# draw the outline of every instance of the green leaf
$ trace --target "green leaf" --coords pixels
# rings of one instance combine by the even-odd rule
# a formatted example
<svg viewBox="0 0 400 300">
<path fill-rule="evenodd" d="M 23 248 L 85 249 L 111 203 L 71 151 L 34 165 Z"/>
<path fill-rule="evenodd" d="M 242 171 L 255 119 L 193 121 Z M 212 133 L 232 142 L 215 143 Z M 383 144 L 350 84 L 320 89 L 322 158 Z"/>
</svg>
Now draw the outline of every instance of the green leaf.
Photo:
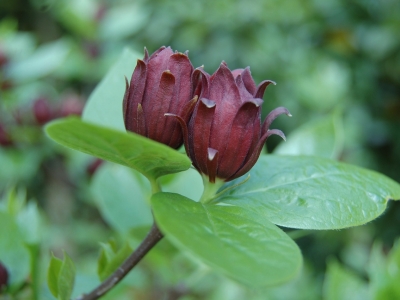
<svg viewBox="0 0 400 300">
<path fill-rule="evenodd" d="M 118 60 L 102 80 L 91 94 L 86 105 L 85 106 L 82 118 L 85 121 L 120 130 L 125 132 L 125 127 L 123 121 L 122 102 L 125 90 L 125 84 L 124 75 L 129 79 L 131 76 L 135 67 L 137 60 L 141 55 L 128 49 L 125 49 Z"/>
<path fill-rule="evenodd" d="M 53 296 L 60 300 L 69 300 L 71 297 L 74 285 L 75 277 L 75 267 L 73 262 L 69 256 L 64 252 L 64 259 L 62 260 L 52 255 L 49 266 L 47 274 L 47 280 L 48 286 Z"/>
<path fill-rule="evenodd" d="M 150 187 L 147 180 L 140 173 L 119 165 L 108 163 L 102 166 L 96 173 L 91 183 L 91 191 L 102 216 L 114 229 L 123 234 L 127 234 L 132 228 L 151 225 L 153 220 L 148 200 L 150 195 Z"/>
<path fill-rule="evenodd" d="M 182 154 L 167 146 L 130 132 L 126 133 L 84 122 L 76 118 L 66 118 L 59 120 L 53 121 L 46 126 L 46 133 L 55 141 L 67 147 L 110 161 L 135 169 L 144 175 L 148 178 L 157 178 L 160 176 L 172 173 L 184 171 L 190 167 L 191 161 L 186 155 Z"/>
<path fill-rule="evenodd" d="M 374 294 L 374 299 L 380 300 L 391 299 L 398 299 L 400 296 L 400 288 L 399 284 L 400 278 L 400 240 L 397 240 L 390 252 L 386 257 L 383 253 L 384 251 L 381 243 L 375 243 L 372 249 L 368 269 L 368 273 L 370 280 L 370 287 Z"/>
<path fill-rule="evenodd" d="M 58 290 L 58 280 L 61 268 L 63 261 L 56 257 L 52 254 L 52 255 L 47 273 L 47 282 L 49 289 L 53 296 L 57 298 L 59 293 Z"/>
<path fill-rule="evenodd" d="M 331 261 L 328 265 L 327 273 L 324 284 L 324 299 L 329 300 L 340 300 L 344 299 L 361 300 L 367 300 L 371 298 L 368 292 L 368 285 L 362 279 L 352 272 L 342 267 L 339 263 L 335 261 Z"/>
<path fill-rule="evenodd" d="M 75 267 L 73 262 L 69 256 L 64 252 L 64 259 L 61 265 L 58 276 L 58 299 L 63 300 L 69 300 L 71 297 L 74 285 L 75 277 Z"/>
<path fill-rule="evenodd" d="M 123 247 L 117 250 L 113 249 L 113 245 L 109 243 L 110 244 L 101 244 L 102 248 L 98 262 L 98 275 L 101 281 L 103 281 L 109 277 L 126 259 L 133 251 L 128 242 L 126 242 Z"/>
<path fill-rule="evenodd" d="M 29 251 L 25 245 L 25 242 L 18 226 L 13 217 L 5 212 L 0 211 L 0 260 L 7 269 L 9 274 L 9 290 L 12 291 L 17 290 L 27 278 L 29 273 L 30 259 Z"/>
<path fill-rule="evenodd" d="M 389 199 L 400 199 L 400 185 L 389 178 L 379 173 L 354 166 L 322 158 L 303 156 L 282 156 L 266 155 L 261 157 L 255 166 L 250 172 L 251 177 L 248 181 L 229 190 L 218 197 L 215 201 L 240 207 L 249 213 L 259 215 L 280 226 L 305 229 L 337 229 L 360 225 L 370 221 L 382 214 L 386 207 Z M 229 187 L 243 181 L 243 177 L 229 183 L 224 187 Z"/>
<path fill-rule="evenodd" d="M 315 120 L 308 123 L 289 134 L 285 143 L 280 143 L 274 151 L 275 154 L 284 155 L 312 155 L 335 159 L 339 158 L 340 153 L 342 152 L 344 139 L 343 132 L 343 127 L 341 118 L 338 112 L 336 112 L 322 119 Z"/>
<path fill-rule="evenodd" d="M 221 205 L 207 205 L 192 201 L 178 194 L 166 193 L 156 193 L 151 199 L 154 213 L 157 223 L 168 239 L 180 249 L 189 252 L 200 259 L 213 268 L 239 281 L 252 286 L 265 286 L 278 284 L 292 279 L 299 272 L 302 262 L 301 254 L 297 246 L 284 232 L 264 218 L 237 207 Z"/>
</svg>

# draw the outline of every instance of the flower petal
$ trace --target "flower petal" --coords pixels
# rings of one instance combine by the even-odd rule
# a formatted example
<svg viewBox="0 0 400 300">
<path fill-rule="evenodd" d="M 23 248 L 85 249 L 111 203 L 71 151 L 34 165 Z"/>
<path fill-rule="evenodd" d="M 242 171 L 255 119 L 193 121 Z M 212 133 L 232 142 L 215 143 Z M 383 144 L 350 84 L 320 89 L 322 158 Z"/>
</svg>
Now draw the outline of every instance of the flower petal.
<svg viewBox="0 0 400 300">
<path fill-rule="evenodd" d="M 290 117 L 292 116 L 288 110 L 284 107 L 278 107 L 271 111 L 267 116 L 262 125 L 262 134 L 263 134 L 268 131 L 269 128 L 272 123 L 279 115 L 284 114 L 285 114 Z"/>
<path fill-rule="evenodd" d="M 207 169 L 210 183 L 215 183 L 219 158 L 219 154 L 218 151 L 212 148 L 208 148 L 207 151 L 208 152 L 207 159 Z"/>
<path fill-rule="evenodd" d="M 227 181 L 232 180 L 241 176 L 248 172 L 254 165 L 257 161 L 263 148 L 264 144 L 268 137 L 275 134 L 280 136 L 285 140 L 287 139 L 286 138 L 282 131 L 275 129 L 271 130 L 269 130 L 265 133 L 262 136 L 258 142 L 254 152 L 253 152 L 244 165 L 240 168 L 238 172 L 226 180 Z"/>
<path fill-rule="evenodd" d="M 218 177 L 223 178 L 228 178 L 235 174 L 246 161 L 246 158 L 250 150 L 258 141 L 258 136 L 254 134 L 254 124 L 260 124 L 260 106 L 263 100 L 259 99 L 253 99 L 256 101 L 249 101 L 243 104 L 237 113 L 233 122 L 228 139 L 224 142 L 226 146 L 223 152 L 220 152 L 220 160 L 218 168 Z M 260 125 L 258 125 L 258 130 L 256 129 L 259 135 L 259 129 Z M 252 141 L 256 138 L 254 142 Z"/>
<path fill-rule="evenodd" d="M 252 77 L 249 66 L 248 68 L 247 66 L 242 73 L 242 78 L 245 86 L 249 93 L 253 95 L 254 97 L 259 98 L 263 98 L 261 97 L 257 97 L 255 96 L 257 89 L 256 85 L 253 78 Z"/>
<path fill-rule="evenodd" d="M 228 139 L 229 132 L 237 112 L 242 104 L 239 91 L 234 78 L 230 70 L 225 64 L 221 63 L 220 67 L 212 77 L 210 84 L 210 98 L 216 102 L 216 109 L 211 131 L 210 143 L 210 147 L 220 151 L 225 147 L 226 140 Z"/>
<path fill-rule="evenodd" d="M 204 98 L 202 98 L 198 103 L 193 114 L 192 119 L 189 125 L 189 145 L 193 150 L 193 154 L 192 161 L 202 173 L 208 174 L 207 171 L 207 158 L 210 139 L 210 133 L 213 119 L 215 112 L 216 106 L 215 102 Z"/>
<path fill-rule="evenodd" d="M 276 85 L 277 84 L 273 81 L 269 80 L 264 80 L 266 81 L 262 81 L 258 86 L 254 95 L 255 98 L 263 98 L 264 93 L 267 86 L 272 83 L 272 84 Z"/>
<path fill-rule="evenodd" d="M 193 69 L 193 67 L 188 57 L 182 53 L 175 53 L 170 58 L 168 65 L 170 72 L 175 76 L 175 85 L 173 95 L 166 112 L 181 115 L 185 106 L 191 98 L 191 87 L 190 80 Z M 169 118 L 165 120 L 164 127 L 169 129 L 164 131 L 161 140 L 170 140 L 168 145 L 173 148 L 180 147 L 182 140 L 181 131 L 178 124 L 175 120 Z"/>
<path fill-rule="evenodd" d="M 135 132 L 137 131 L 137 120 L 136 120 L 138 104 L 142 103 L 143 96 L 146 86 L 146 81 L 147 67 L 145 62 L 141 60 L 138 60 L 134 71 L 132 75 L 129 89 L 129 93 L 128 97 L 124 106 L 125 111 L 124 116 L 125 114 L 125 126 L 127 130 Z"/>
<path fill-rule="evenodd" d="M 146 108 L 144 105 L 144 110 L 146 115 L 147 125 L 147 133 L 149 138 L 153 139 L 165 144 L 168 144 L 168 140 L 164 140 L 162 139 L 166 121 L 167 121 L 163 113 L 168 112 L 169 104 L 172 100 L 175 84 L 175 78 L 172 73 L 167 70 L 163 72 L 161 78 L 159 82 L 158 90 L 150 104 L 150 106 L 148 103 Z"/>
</svg>

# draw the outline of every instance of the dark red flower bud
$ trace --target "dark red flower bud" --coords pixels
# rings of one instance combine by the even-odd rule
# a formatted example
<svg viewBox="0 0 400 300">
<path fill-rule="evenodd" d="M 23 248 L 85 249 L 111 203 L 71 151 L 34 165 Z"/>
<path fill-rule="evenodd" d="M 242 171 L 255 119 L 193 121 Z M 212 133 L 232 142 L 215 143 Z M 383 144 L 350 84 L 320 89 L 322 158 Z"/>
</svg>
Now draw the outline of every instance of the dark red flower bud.
<svg viewBox="0 0 400 300">
<path fill-rule="evenodd" d="M 7 64 L 8 63 L 8 59 L 6 54 L 0 49 L 0 68 L 1 68 Z"/>
<path fill-rule="evenodd" d="M 215 73 L 211 76 L 200 67 L 193 72 L 193 79 L 194 93 L 198 94 L 200 99 L 197 103 L 189 123 L 175 115 L 182 127 L 186 150 L 197 170 L 208 177 L 210 183 L 214 183 L 217 177 L 224 181 L 230 181 L 243 175 L 251 169 L 256 162 L 267 138 L 275 133 L 285 139 L 284 134 L 279 130 L 274 129 L 270 130 L 269 126 L 276 117 L 281 114 L 291 115 L 286 108 L 281 107 L 274 110 L 267 116 L 263 124 L 261 124 L 261 110 L 262 98 L 266 87 L 273 82 L 269 80 L 264 80 L 257 87 L 252 77 L 249 68 L 230 71 L 224 61 Z"/>
<path fill-rule="evenodd" d="M 43 98 L 38 98 L 38 99 L 34 101 L 33 108 L 33 113 L 36 120 L 39 125 L 42 125 L 48 122 L 52 119 L 54 118 L 54 114 L 50 105 L 50 104 L 47 99 Z"/>
<path fill-rule="evenodd" d="M 73 94 L 66 97 L 66 98 L 62 100 L 60 112 L 61 116 L 64 117 L 71 115 L 75 115 L 80 116 L 82 113 L 84 107 L 84 103 L 83 102 L 78 95 Z"/>
<path fill-rule="evenodd" d="M 150 56 L 145 48 L 144 60 L 138 60 L 129 85 L 126 80 L 126 90 L 123 102 L 123 108 L 124 120 L 126 129 L 154 140 L 167 145 L 173 148 L 179 148 L 183 142 L 181 129 L 178 123 L 172 118 L 165 117 L 165 113 L 172 113 L 179 116 L 188 121 L 197 99 L 192 99 L 191 78 L 193 67 L 186 53 L 173 52 L 170 47 L 162 47 Z"/>
<path fill-rule="evenodd" d="M 1 291 L 7 287 L 8 283 L 8 272 L 5 266 L 0 262 L 0 293 L 1 295 Z"/>
</svg>

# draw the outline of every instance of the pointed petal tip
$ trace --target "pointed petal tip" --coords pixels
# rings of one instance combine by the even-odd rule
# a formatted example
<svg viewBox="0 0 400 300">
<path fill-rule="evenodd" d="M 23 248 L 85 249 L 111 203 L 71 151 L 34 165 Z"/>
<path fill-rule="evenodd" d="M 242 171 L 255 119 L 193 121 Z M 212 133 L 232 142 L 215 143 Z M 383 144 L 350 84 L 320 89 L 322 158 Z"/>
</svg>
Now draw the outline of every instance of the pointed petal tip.
<svg viewBox="0 0 400 300">
<path fill-rule="evenodd" d="M 267 137 L 270 137 L 272 135 L 276 135 L 280 136 L 286 143 L 286 137 L 284 133 L 280 130 L 276 129 L 272 129 L 267 131 Z"/>
<path fill-rule="evenodd" d="M 216 106 L 216 103 L 214 101 L 204 98 L 202 98 L 201 101 L 207 108 L 212 108 Z"/>
<path fill-rule="evenodd" d="M 213 160 L 218 152 L 218 150 L 212 148 L 208 148 L 208 160 L 211 161 Z"/>
</svg>

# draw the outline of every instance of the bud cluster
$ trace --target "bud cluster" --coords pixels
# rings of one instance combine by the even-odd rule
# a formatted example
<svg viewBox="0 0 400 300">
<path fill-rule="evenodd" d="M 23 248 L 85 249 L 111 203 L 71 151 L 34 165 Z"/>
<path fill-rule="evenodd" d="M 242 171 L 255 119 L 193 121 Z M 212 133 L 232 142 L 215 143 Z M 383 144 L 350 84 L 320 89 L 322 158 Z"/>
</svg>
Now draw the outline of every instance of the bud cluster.
<svg viewBox="0 0 400 300">
<path fill-rule="evenodd" d="M 126 129 L 177 149 L 184 143 L 187 154 L 191 159 L 194 167 L 213 184 L 217 180 L 230 181 L 243 175 L 251 169 L 256 162 L 267 138 L 275 133 L 285 139 L 284 134 L 279 130 L 269 128 L 273 120 L 280 114 L 291 115 L 286 108 L 280 107 L 273 110 L 261 124 L 261 111 L 262 99 L 266 88 L 272 81 L 266 80 L 256 85 L 251 75 L 249 68 L 232 70 L 223 61 L 215 73 L 211 75 L 204 71 L 202 67 L 194 69 L 186 53 L 173 52 L 170 47 L 162 47 L 150 56 L 145 48 L 145 58 L 138 61 L 130 82 L 126 81 L 126 90 L 123 101 L 123 115 Z"/>
</svg>

